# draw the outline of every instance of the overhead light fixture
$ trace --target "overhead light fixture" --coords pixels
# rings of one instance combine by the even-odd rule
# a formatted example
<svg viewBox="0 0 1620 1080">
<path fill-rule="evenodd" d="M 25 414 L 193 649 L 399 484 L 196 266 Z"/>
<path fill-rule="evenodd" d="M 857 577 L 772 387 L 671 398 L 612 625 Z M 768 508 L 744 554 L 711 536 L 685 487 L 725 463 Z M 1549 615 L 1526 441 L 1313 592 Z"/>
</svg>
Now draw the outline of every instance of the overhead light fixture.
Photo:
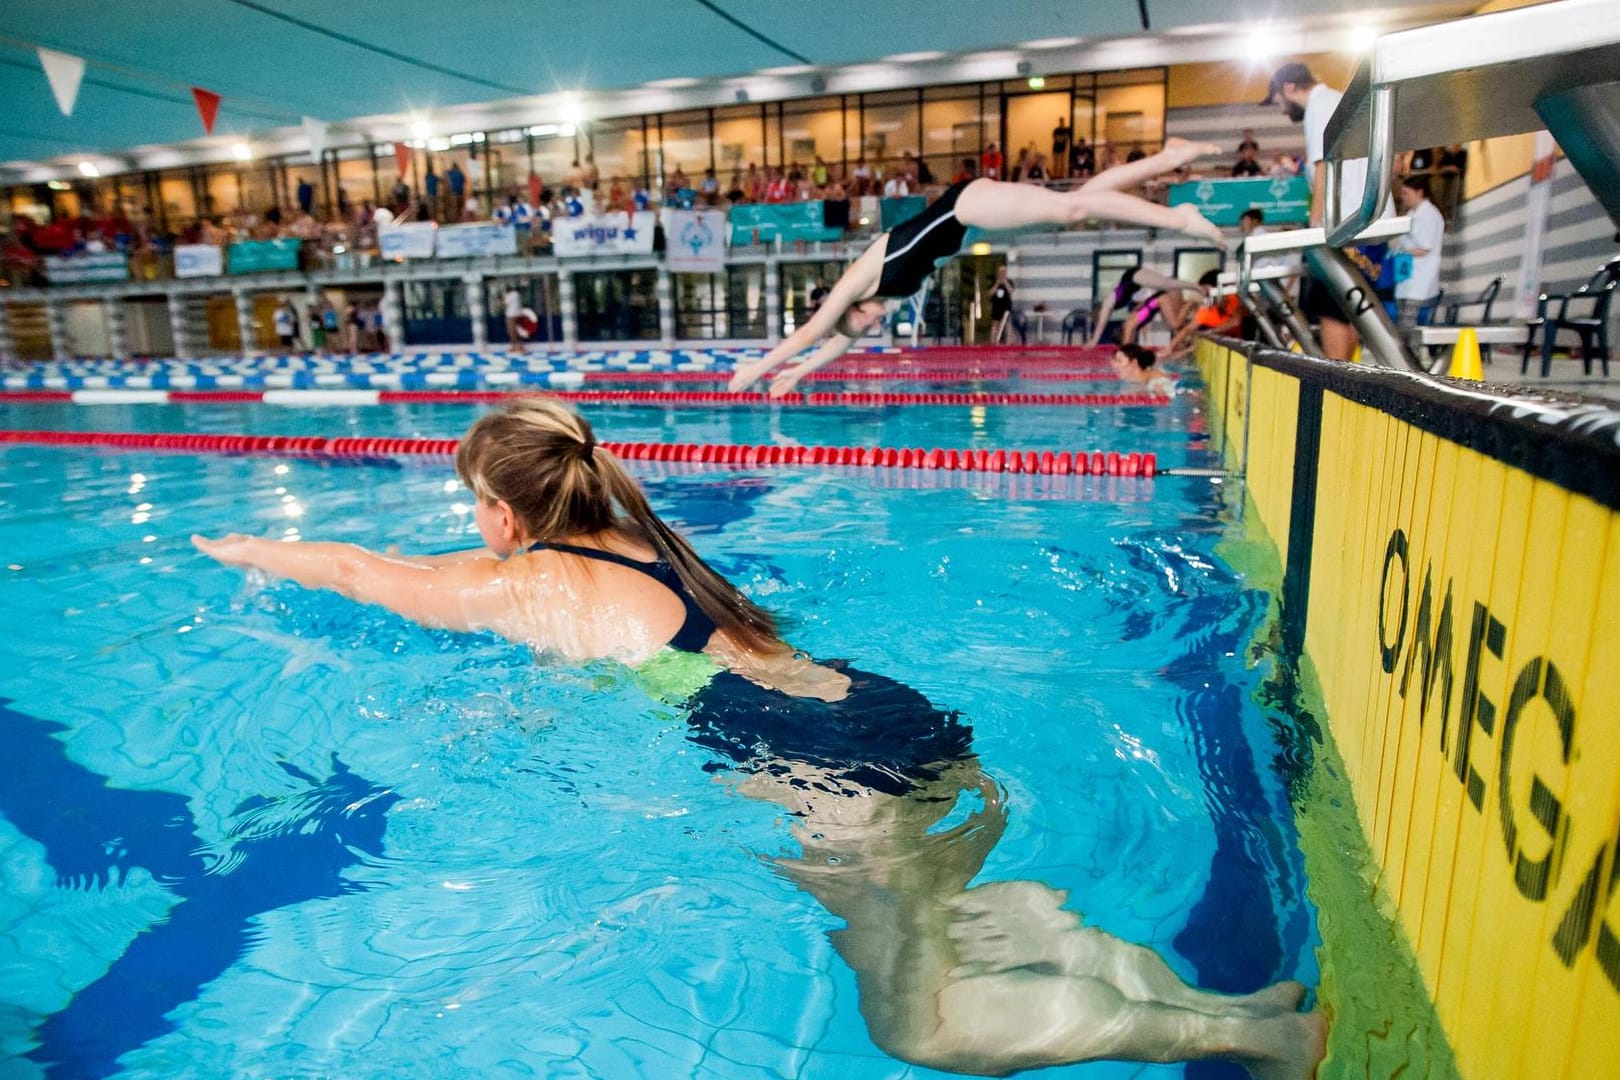
<svg viewBox="0 0 1620 1080">
<path fill-rule="evenodd" d="M 980 241 L 971 245 L 970 250 L 970 254 L 977 256 L 983 256 L 991 254 L 992 248 L 990 242 Z"/>
<path fill-rule="evenodd" d="M 430 132 L 430 125 L 423 119 L 416 119 L 412 122 L 410 130 L 414 138 L 418 140 L 425 140 L 429 138 Z"/>
<path fill-rule="evenodd" d="M 1045 80 L 1043 76 L 1037 75 L 1029 77 L 1027 82 L 1029 89 L 1036 90 L 1044 89 L 1045 84 Z"/>
<path fill-rule="evenodd" d="M 1348 49 L 1352 54 L 1360 55 L 1370 52 L 1376 42 L 1380 32 L 1378 27 L 1370 25 L 1359 25 L 1350 30 L 1347 41 Z"/>
<path fill-rule="evenodd" d="M 645 84 L 648 88 L 667 89 L 679 89 L 699 85 L 700 80 L 692 77 L 674 77 L 650 81 Z"/>
<path fill-rule="evenodd" d="M 937 51 L 918 51 L 891 55 L 883 58 L 886 62 L 895 63 L 902 63 L 925 62 L 940 59 L 946 56 L 946 52 Z"/>
<path fill-rule="evenodd" d="M 249 161 L 252 157 L 252 152 L 250 146 L 244 142 L 238 142 L 232 145 L 231 149 L 233 157 L 238 161 Z"/>
<path fill-rule="evenodd" d="M 768 76 L 786 76 L 810 73 L 816 70 L 815 66 L 801 64 L 759 69 L 756 74 Z"/>
<path fill-rule="evenodd" d="M 47 187 L 52 190 L 62 191 L 71 190 L 71 185 L 65 181 L 57 180 L 51 180 L 47 182 Z"/>
<path fill-rule="evenodd" d="M 80 173 L 87 178 L 95 178 L 100 176 L 99 168 L 92 161 L 80 161 L 77 166 Z"/>
<path fill-rule="evenodd" d="M 1269 61 L 1278 53 L 1279 48 L 1277 37 L 1270 27 L 1262 25 L 1251 28 L 1245 38 L 1245 50 L 1250 60 Z"/>
<path fill-rule="evenodd" d="M 561 115 L 562 121 L 565 126 L 576 128 L 582 124 L 584 119 L 584 109 L 576 94 L 567 94 L 563 99 L 561 107 Z"/>
<path fill-rule="evenodd" d="M 1034 50 L 1073 47 L 1082 43 L 1085 38 L 1077 37 L 1053 37 L 1055 38 L 1040 39 L 1024 43 L 1021 47 L 1025 49 Z"/>
</svg>

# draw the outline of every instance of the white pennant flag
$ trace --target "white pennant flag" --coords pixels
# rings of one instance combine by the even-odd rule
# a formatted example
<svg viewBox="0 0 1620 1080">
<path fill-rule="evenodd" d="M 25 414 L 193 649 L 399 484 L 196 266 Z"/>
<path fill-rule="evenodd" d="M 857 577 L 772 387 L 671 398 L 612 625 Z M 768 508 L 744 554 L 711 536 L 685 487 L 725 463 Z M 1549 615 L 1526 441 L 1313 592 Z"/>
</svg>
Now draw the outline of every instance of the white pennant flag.
<svg viewBox="0 0 1620 1080">
<path fill-rule="evenodd" d="M 326 147 L 329 126 L 326 122 L 305 115 L 302 119 L 302 125 L 308 142 L 311 159 L 318 164 L 321 160 Z"/>
<path fill-rule="evenodd" d="M 36 51 L 60 110 L 64 115 L 71 116 L 73 111 L 85 68 L 85 62 L 82 58 L 43 48 L 37 48 Z"/>
</svg>

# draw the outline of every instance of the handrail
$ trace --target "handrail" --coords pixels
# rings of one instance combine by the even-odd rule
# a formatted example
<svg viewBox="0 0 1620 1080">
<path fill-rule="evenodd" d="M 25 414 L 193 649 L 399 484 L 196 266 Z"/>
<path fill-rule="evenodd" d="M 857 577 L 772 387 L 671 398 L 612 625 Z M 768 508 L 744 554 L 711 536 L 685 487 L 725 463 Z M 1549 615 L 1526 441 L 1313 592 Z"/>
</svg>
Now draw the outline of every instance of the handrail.
<svg viewBox="0 0 1620 1080">
<path fill-rule="evenodd" d="M 1363 188 L 1361 201 L 1351 218 L 1342 220 L 1339 193 L 1343 160 L 1331 159 L 1326 168 L 1323 218 L 1326 241 L 1330 246 L 1341 247 L 1348 245 L 1377 221 L 1391 198 L 1394 157 L 1394 113 L 1395 95 L 1393 87 L 1377 87 L 1372 92 L 1368 107 L 1368 132 L 1367 181 Z"/>
</svg>

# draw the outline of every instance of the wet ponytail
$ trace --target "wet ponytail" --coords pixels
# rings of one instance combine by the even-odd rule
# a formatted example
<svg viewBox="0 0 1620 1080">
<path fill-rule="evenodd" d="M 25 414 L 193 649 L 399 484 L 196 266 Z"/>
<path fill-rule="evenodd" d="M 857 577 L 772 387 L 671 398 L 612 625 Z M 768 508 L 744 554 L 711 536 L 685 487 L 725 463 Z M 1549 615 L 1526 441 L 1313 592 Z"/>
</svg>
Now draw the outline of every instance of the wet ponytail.
<svg viewBox="0 0 1620 1080">
<path fill-rule="evenodd" d="M 750 651 L 769 654 L 786 651 L 773 615 L 744 595 L 703 560 L 689 544 L 654 512 L 641 489 L 615 456 L 598 445 L 587 421 L 555 400 L 527 398 L 480 418 L 463 437 L 457 453 L 457 473 L 468 487 L 484 501 L 505 501 L 536 541 L 598 535 L 616 528 L 641 537 L 674 569 L 694 601 L 737 644 Z"/>
</svg>

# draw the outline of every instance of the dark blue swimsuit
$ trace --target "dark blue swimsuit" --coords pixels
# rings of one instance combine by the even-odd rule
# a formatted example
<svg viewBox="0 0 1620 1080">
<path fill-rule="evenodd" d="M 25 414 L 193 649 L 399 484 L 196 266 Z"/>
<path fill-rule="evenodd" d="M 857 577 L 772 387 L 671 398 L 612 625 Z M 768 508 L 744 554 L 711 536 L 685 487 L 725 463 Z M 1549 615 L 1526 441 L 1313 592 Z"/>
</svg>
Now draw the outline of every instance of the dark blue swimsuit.
<svg viewBox="0 0 1620 1080">
<path fill-rule="evenodd" d="M 692 741 L 746 768 L 783 769 L 780 759 L 804 761 L 830 769 L 836 777 L 891 795 L 903 795 L 939 777 L 943 766 L 971 757 L 971 732 L 956 713 L 938 709 L 915 690 L 893 680 L 857 669 L 844 662 L 832 661 L 825 665 L 852 678 L 848 696 L 838 703 L 795 697 L 757 684 L 730 671 L 720 671 L 688 702 Z M 701 653 L 716 629 L 715 623 L 695 602 L 672 565 L 662 560 L 646 562 L 605 550 L 542 541 L 531 545 L 527 551 L 552 550 L 625 566 L 643 573 L 675 593 L 686 607 L 686 619 L 668 645 L 679 651 Z"/>
<path fill-rule="evenodd" d="M 685 618 L 680 628 L 668 644 L 678 651 L 696 653 L 704 651 L 717 626 L 690 594 L 675 568 L 664 560 L 642 561 L 609 551 L 554 542 L 539 541 L 529 546 L 528 551 L 551 550 L 623 566 L 643 573 L 674 593 L 684 604 Z"/>
</svg>

